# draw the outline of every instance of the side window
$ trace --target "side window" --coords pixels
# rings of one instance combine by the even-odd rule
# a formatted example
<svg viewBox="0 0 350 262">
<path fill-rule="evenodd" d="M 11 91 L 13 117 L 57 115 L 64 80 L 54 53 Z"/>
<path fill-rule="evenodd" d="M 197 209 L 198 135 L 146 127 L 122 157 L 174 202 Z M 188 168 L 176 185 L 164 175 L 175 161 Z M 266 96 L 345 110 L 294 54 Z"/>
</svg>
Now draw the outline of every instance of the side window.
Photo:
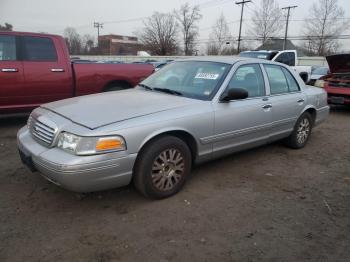
<svg viewBox="0 0 350 262">
<path fill-rule="evenodd" d="M 295 92 L 300 90 L 299 86 L 295 79 L 292 75 L 287 69 L 283 68 L 282 69 L 286 77 L 289 89 L 289 92 Z"/>
<path fill-rule="evenodd" d="M 269 80 L 271 94 L 278 94 L 287 93 L 289 90 L 287 80 L 283 72 L 281 67 L 276 65 L 269 65 L 265 64 L 264 66 Z"/>
<path fill-rule="evenodd" d="M 27 61 L 57 61 L 57 56 L 55 48 L 53 41 L 49 38 L 45 37 L 31 37 L 26 36 L 22 37 L 23 44 L 24 60 Z"/>
<path fill-rule="evenodd" d="M 16 48 L 16 38 L 15 36 L 7 35 L 0 35 L 0 61 L 14 61 L 17 59 Z"/>
<path fill-rule="evenodd" d="M 261 70 L 260 66 L 257 64 L 248 64 L 250 65 L 245 65 L 241 66 L 237 69 L 229 83 L 229 88 L 242 88 L 247 90 L 248 92 L 248 97 L 255 97 L 264 96 L 265 94 L 265 90 L 264 79 Z"/>
<path fill-rule="evenodd" d="M 275 61 L 278 62 L 291 66 L 295 66 L 295 53 L 293 52 L 285 52 L 287 53 L 283 53 L 278 56 Z"/>
</svg>

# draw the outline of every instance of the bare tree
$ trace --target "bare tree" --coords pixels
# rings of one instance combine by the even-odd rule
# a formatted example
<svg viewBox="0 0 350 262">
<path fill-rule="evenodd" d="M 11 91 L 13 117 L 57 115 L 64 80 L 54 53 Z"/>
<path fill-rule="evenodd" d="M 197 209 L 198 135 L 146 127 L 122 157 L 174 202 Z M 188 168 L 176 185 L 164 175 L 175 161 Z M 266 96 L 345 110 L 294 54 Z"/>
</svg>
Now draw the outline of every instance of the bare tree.
<svg viewBox="0 0 350 262">
<path fill-rule="evenodd" d="M 339 45 L 337 38 L 348 28 L 349 22 L 343 19 L 345 14 L 344 9 L 338 5 L 338 0 L 319 0 L 318 3 L 314 3 L 310 9 L 308 17 L 306 18 L 305 31 L 304 33 L 308 41 L 305 45 L 309 52 L 318 55 L 323 56 L 334 52 L 338 49 Z"/>
<path fill-rule="evenodd" d="M 72 54 L 76 55 L 81 53 L 82 47 L 82 41 L 80 36 L 74 27 L 66 27 L 64 31 L 64 37 L 66 41 L 69 51 L 70 54 Z"/>
<path fill-rule="evenodd" d="M 224 49 L 227 44 L 232 45 L 233 39 L 230 33 L 227 21 L 222 12 L 220 16 L 218 19 L 217 19 L 213 27 L 213 29 L 209 37 L 209 42 L 207 45 L 207 54 L 210 55 L 218 55 L 222 54 Z"/>
<path fill-rule="evenodd" d="M 277 2 L 274 0 L 261 0 L 259 7 L 253 11 L 251 28 L 249 31 L 250 34 L 257 37 L 264 44 L 268 38 L 277 36 L 283 28 L 283 24 L 281 21 L 282 15 L 282 11 L 279 7 Z"/>
<path fill-rule="evenodd" d="M 82 53 L 86 54 L 90 54 L 93 50 L 95 44 L 94 40 L 95 40 L 93 36 L 89 34 L 84 34 L 81 39 L 82 47 Z"/>
<path fill-rule="evenodd" d="M 144 45 L 147 50 L 153 55 L 173 55 L 177 53 L 178 47 L 176 39 L 178 26 L 174 15 L 170 13 L 161 13 L 155 12 L 151 17 L 147 18 L 144 22 L 144 27 L 141 32 L 138 33 L 140 40 Z"/>
<path fill-rule="evenodd" d="M 179 23 L 181 28 L 181 31 L 183 35 L 184 51 L 185 55 L 193 55 L 195 52 L 196 44 L 196 40 L 199 34 L 198 32 L 198 28 L 197 24 L 202 17 L 200 13 L 200 11 L 199 6 L 190 7 L 189 3 L 184 3 L 186 4 L 182 5 L 178 11 L 175 11 L 175 16 Z"/>
<path fill-rule="evenodd" d="M 11 24 L 7 23 L 5 23 L 3 27 L 0 23 L 0 31 L 13 31 L 13 26 Z"/>
</svg>

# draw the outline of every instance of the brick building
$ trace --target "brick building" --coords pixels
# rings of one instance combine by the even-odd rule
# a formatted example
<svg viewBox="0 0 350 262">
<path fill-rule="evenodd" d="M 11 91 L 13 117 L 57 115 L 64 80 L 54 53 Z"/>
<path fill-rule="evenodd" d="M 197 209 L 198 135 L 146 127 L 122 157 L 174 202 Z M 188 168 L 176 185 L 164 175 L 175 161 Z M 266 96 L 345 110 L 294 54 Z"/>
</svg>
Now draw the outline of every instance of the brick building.
<svg viewBox="0 0 350 262">
<path fill-rule="evenodd" d="M 115 35 L 109 34 L 111 35 L 103 35 L 99 36 L 99 44 L 100 54 L 105 55 L 137 55 L 137 51 L 143 50 L 142 49 L 142 44 L 139 42 L 137 37 L 127 36 Z"/>
</svg>

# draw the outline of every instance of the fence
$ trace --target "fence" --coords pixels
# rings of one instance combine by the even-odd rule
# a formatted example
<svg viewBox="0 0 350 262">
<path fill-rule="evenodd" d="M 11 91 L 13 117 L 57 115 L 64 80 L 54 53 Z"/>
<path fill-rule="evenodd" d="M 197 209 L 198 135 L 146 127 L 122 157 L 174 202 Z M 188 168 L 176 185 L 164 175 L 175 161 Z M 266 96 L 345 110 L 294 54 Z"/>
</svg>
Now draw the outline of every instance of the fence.
<svg viewBox="0 0 350 262">
<path fill-rule="evenodd" d="M 138 61 L 155 60 L 159 61 L 180 59 L 189 58 L 189 56 L 149 56 L 145 57 L 141 56 L 95 56 L 83 55 L 79 55 L 77 56 L 71 56 L 74 57 L 78 57 L 81 59 L 97 61 L 112 61 L 133 62 Z M 323 57 L 309 57 L 303 56 L 305 57 L 300 57 L 298 58 L 299 62 L 299 65 L 318 66 L 327 66 L 327 62 L 325 58 Z"/>
</svg>

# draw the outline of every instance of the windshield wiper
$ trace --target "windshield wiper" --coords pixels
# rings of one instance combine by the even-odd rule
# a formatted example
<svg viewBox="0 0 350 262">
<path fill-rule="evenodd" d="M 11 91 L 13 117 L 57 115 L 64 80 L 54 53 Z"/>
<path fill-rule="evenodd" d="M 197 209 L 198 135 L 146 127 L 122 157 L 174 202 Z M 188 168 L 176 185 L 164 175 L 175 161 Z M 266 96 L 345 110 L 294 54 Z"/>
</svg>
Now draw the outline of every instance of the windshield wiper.
<svg viewBox="0 0 350 262">
<path fill-rule="evenodd" d="M 142 84 L 138 84 L 138 86 L 142 87 L 148 90 L 152 90 L 151 91 L 154 89 L 148 86 L 149 85 Z"/>
<path fill-rule="evenodd" d="M 166 88 L 159 88 L 155 87 L 154 89 L 153 87 L 153 90 L 162 92 L 175 95 L 182 96 L 183 94 L 181 92 Z"/>
</svg>

